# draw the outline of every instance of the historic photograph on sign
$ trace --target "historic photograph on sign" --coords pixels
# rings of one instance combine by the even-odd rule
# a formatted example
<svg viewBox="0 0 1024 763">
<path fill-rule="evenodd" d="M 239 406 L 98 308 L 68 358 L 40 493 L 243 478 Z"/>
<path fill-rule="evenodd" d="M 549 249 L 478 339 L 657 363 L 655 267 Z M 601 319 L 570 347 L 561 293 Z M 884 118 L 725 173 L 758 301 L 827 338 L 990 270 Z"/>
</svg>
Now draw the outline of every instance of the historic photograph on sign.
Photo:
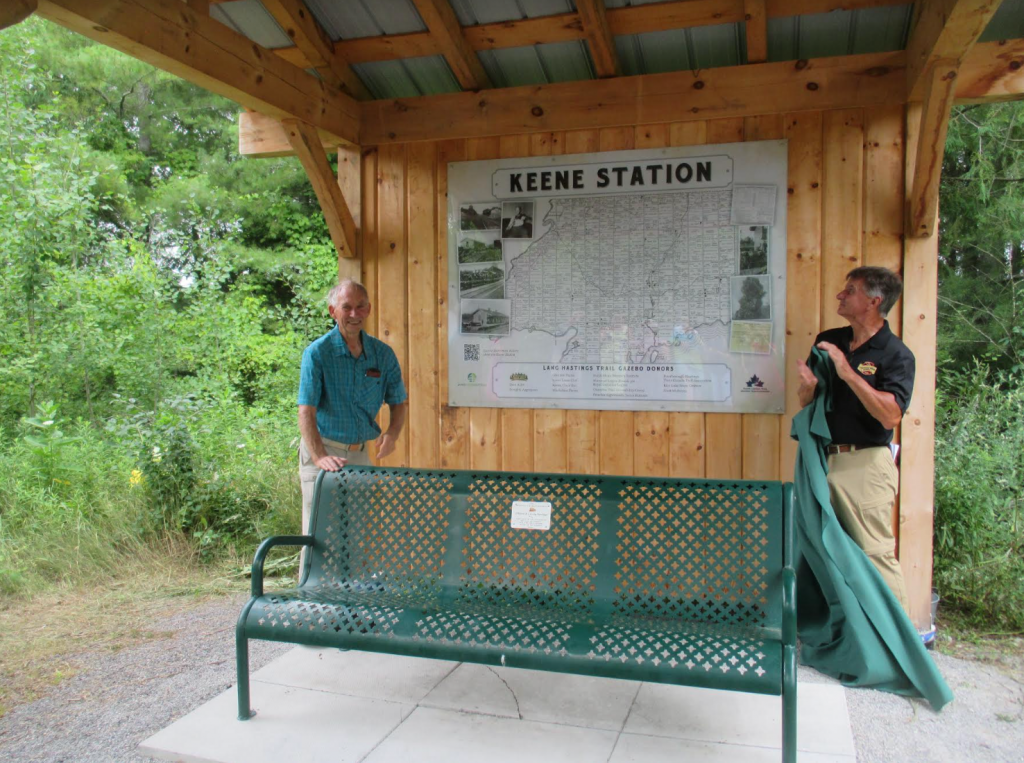
<svg viewBox="0 0 1024 763">
<path fill-rule="evenodd" d="M 466 334 L 509 335 L 511 301 L 502 299 L 462 299 L 461 304 L 461 333 Z"/>
<path fill-rule="evenodd" d="M 767 355 L 771 353 L 771 340 L 772 326 L 771 322 L 751 321 L 733 321 L 731 325 L 730 340 L 730 351 L 734 353 L 742 353 Z"/>
<path fill-rule="evenodd" d="M 517 201 L 515 202 L 506 202 L 502 205 L 501 238 L 524 239 L 533 239 L 534 202 L 530 201 Z"/>
<path fill-rule="evenodd" d="M 458 244 L 458 259 L 460 264 L 465 264 L 485 262 L 502 262 L 502 247 L 499 230 L 474 232 L 460 234 Z"/>
<path fill-rule="evenodd" d="M 769 241 L 768 228 L 764 226 L 739 226 L 739 275 L 760 275 L 767 274 L 769 270 L 769 255 L 768 251 Z"/>
<path fill-rule="evenodd" d="M 765 321 L 771 320 L 771 286 L 770 277 L 765 275 L 741 276 L 731 278 L 731 288 L 732 320 Z"/>
<path fill-rule="evenodd" d="M 505 297 L 504 287 L 505 271 L 502 263 L 479 263 L 460 266 L 460 294 L 463 298 L 494 299 L 501 299 Z"/>
<path fill-rule="evenodd" d="M 501 204 L 497 202 L 479 202 L 460 205 L 460 231 L 492 230 L 497 231 L 501 226 Z"/>
</svg>

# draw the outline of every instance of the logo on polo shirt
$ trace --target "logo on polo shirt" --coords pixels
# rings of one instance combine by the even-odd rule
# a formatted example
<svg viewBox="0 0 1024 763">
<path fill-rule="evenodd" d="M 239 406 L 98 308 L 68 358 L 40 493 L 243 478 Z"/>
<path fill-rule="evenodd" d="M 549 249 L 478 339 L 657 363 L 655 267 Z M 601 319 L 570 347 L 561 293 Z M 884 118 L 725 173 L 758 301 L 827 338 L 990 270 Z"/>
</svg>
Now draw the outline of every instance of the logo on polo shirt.
<svg viewBox="0 0 1024 763">
<path fill-rule="evenodd" d="M 862 375 L 869 376 L 874 375 L 877 371 L 877 367 L 872 361 L 866 361 L 858 365 L 857 369 Z"/>
</svg>

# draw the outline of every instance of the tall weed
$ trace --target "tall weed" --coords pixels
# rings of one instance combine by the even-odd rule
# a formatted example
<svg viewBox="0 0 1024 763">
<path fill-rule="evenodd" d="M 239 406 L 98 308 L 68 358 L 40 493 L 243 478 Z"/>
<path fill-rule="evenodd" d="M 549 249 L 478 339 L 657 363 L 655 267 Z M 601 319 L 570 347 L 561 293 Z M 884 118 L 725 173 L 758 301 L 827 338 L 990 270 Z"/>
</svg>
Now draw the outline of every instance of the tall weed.
<svg viewBox="0 0 1024 763">
<path fill-rule="evenodd" d="M 936 449 L 935 583 L 944 599 L 956 605 L 974 624 L 1020 631 L 1024 630 L 1024 442 L 1024 379 L 1019 375 L 997 374 L 978 363 L 971 372 L 952 373 L 941 379 L 937 402 Z"/>
</svg>

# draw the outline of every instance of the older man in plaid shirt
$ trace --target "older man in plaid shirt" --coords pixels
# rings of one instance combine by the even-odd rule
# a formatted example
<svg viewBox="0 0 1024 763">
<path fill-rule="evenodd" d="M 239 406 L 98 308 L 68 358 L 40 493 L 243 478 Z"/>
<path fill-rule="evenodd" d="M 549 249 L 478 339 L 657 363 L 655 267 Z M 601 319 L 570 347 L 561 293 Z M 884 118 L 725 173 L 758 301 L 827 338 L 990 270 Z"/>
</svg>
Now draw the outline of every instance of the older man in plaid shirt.
<svg viewBox="0 0 1024 763">
<path fill-rule="evenodd" d="M 306 348 L 302 358 L 298 402 L 300 436 L 300 474 L 303 502 L 303 531 L 307 527 L 315 482 L 320 470 L 336 471 L 348 464 L 369 465 L 368 445 L 375 440 L 378 460 L 390 454 L 405 423 L 408 405 L 400 367 L 394 352 L 388 345 L 362 331 L 371 307 L 367 291 L 361 283 L 346 279 L 328 294 L 329 313 L 338 325 Z M 389 405 L 390 425 L 383 434 L 375 419 L 383 403 Z"/>
</svg>

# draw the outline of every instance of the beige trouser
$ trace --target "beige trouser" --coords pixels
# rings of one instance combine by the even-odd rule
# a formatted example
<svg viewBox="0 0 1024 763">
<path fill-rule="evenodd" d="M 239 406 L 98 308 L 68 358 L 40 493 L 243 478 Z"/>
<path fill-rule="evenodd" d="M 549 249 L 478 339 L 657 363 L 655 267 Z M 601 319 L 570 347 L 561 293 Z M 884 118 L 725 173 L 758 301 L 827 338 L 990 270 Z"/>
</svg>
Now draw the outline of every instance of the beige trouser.
<svg viewBox="0 0 1024 763">
<path fill-rule="evenodd" d="M 302 494 L 302 533 L 307 533 L 309 525 L 309 519 L 315 485 L 320 469 L 313 461 L 304 441 L 300 439 L 299 452 L 299 470 Z M 347 459 L 348 463 L 352 465 L 370 465 L 370 455 L 369 451 L 374 441 L 367 441 L 361 450 L 350 450 L 350 446 L 327 438 L 321 438 L 327 454 Z"/>
<path fill-rule="evenodd" d="M 899 476 L 888 447 L 877 447 L 828 455 L 828 479 L 833 507 L 842 526 L 869 558 L 909 616 L 909 604 L 903 574 L 895 553 L 895 539 L 892 528 L 892 512 L 898 489 Z"/>
</svg>

